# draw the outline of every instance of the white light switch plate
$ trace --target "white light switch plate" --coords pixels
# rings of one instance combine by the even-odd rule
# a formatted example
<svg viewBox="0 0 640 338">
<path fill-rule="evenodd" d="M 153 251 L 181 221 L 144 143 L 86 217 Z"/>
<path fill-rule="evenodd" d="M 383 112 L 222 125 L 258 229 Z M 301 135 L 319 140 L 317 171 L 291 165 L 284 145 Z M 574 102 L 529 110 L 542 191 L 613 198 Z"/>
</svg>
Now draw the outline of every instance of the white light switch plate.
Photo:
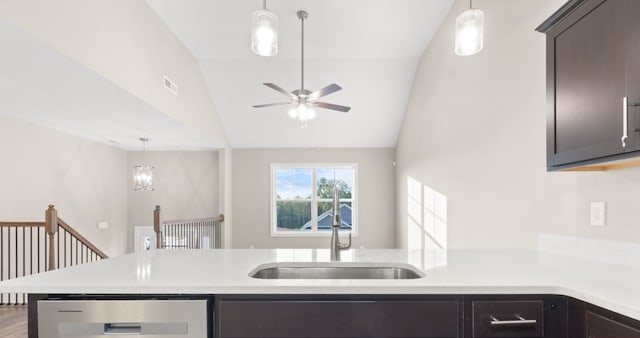
<svg viewBox="0 0 640 338">
<path fill-rule="evenodd" d="M 106 221 L 98 221 L 97 225 L 98 227 L 98 229 L 103 230 L 108 229 L 108 222 Z"/>
<path fill-rule="evenodd" d="M 590 209 L 590 224 L 594 226 L 606 226 L 606 202 L 591 202 Z"/>
</svg>

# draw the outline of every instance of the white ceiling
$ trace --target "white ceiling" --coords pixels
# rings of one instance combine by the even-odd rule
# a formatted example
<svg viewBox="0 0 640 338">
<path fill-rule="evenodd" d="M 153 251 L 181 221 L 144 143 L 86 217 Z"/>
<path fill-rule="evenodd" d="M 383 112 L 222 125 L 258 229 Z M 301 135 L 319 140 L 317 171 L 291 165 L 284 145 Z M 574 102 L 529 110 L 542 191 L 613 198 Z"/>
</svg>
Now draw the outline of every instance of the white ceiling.
<svg viewBox="0 0 640 338">
<path fill-rule="evenodd" d="M 262 0 L 241 1 L 235 0 L 146 0 L 150 5 L 199 60 L 212 97 L 231 143 L 232 147 L 395 147 L 419 58 L 452 5 L 453 0 L 277 0 L 267 1 L 267 8 L 279 16 L 279 54 L 269 58 L 256 56 L 250 52 L 250 14 L 262 6 Z M 305 10 L 310 14 L 305 24 L 305 88 L 315 90 L 334 82 L 342 86 L 343 90 L 325 97 L 322 101 L 353 107 L 347 114 L 330 110 L 318 109 L 318 116 L 305 130 L 287 116 L 287 106 L 256 109 L 250 106 L 257 104 L 286 101 L 286 97 L 262 85 L 263 82 L 272 82 L 290 91 L 300 88 L 300 22 L 296 15 L 297 10 Z"/>
<path fill-rule="evenodd" d="M 270 58 L 256 56 L 250 52 L 250 19 L 252 12 L 262 7 L 262 0 L 146 0 L 152 8 L 197 58 L 232 147 L 391 147 L 395 146 L 419 58 L 452 5 L 452 0 L 268 0 L 267 7 L 279 16 L 279 54 Z M 188 128 L 106 79 L 30 35 L 6 23 L 0 22 L 0 40 L 4 48 L 0 56 L 0 114 L 6 114 L 88 139 L 129 150 L 141 150 L 140 137 L 149 137 L 148 150 L 204 150 L 214 148 Z M 305 25 L 305 87 L 314 90 L 334 82 L 342 86 L 343 90 L 325 97 L 324 101 L 353 107 L 349 114 L 318 108 L 318 116 L 305 130 L 287 116 L 287 106 L 257 109 L 250 107 L 255 104 L 286 101 L 285 96 L 261 84 L 270 81 L 290 91 L 300 87 L 300 23 L 295 13 L 302 9 L 310 13 Z"/>
</svg>

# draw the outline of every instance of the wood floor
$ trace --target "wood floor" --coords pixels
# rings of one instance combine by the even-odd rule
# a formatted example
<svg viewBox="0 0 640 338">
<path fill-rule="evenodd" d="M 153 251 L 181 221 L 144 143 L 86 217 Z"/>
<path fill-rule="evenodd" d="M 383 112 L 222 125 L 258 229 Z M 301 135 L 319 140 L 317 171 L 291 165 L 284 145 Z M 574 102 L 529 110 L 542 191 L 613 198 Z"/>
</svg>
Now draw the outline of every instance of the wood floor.
<svg viewBox="0 0 640 338">
<path fill-rule="evenodd" d="M 0 305 L 0 337 L 7 338 L 27 337 L 27 305 L 10 305 L 6 306 Z"/>
</svg>

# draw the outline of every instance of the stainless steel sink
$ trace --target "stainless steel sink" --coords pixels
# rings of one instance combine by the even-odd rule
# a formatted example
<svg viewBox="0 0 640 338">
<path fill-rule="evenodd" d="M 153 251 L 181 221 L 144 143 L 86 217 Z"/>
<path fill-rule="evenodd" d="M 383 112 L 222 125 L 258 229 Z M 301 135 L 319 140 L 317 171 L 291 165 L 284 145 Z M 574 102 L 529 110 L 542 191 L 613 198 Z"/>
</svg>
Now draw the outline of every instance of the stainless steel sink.
<svg viewBox="0 0 640 338">
<path fill-rule="evenodd" d="M 407 266 L 395 266 L 331 265 L 303 266 L 294 266 L 278 265 L 280 266 L 262 267 L 256 268 L 250 275 L 250 277 L 262 279 L 416 279 L 424 276 L 421 272 Z"/>
</svg>

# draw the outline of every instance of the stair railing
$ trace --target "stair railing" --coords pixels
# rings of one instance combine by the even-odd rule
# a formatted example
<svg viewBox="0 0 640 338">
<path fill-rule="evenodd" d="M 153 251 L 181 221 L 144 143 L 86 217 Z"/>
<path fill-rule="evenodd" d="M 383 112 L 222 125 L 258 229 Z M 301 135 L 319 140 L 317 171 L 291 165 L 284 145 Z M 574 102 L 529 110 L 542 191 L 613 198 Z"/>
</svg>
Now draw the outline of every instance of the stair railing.
<svg viewBox="0 0 640 338">
<path fill-rule="evenodd" d="M 72 227 L 58 217 L 57 211 L 52 204 L 45 212 L 45 222 L 37 222 L 7 221 L 0 222 L 0 281 L 11 279 L 75 265 L 106 259 L 107 255 Z M 26 294 L 14 294 L 0 293 L 0 304 L 5 305 L 16 304 L 26 304 L 27 300 Z"/>
<path fill-rule="evenodd" d="M 161 218 L 161 209 L 158 204 L 154 211 L 154 231 L 156 234 L 156 247 L 164 249 L 210 249 L 221 248 L 221 230 L 224 219 L 224 214 L 214 217 L 174 220 L 167 220 L 163 221 Z"/>
</svg>

